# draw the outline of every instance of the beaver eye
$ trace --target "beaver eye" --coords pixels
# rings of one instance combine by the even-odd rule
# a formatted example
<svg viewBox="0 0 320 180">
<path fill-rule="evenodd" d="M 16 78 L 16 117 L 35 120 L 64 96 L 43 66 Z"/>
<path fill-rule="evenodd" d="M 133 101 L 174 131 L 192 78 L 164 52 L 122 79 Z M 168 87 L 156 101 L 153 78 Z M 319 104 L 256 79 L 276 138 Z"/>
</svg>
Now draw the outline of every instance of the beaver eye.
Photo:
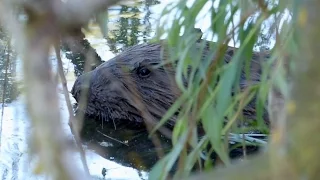
<svg viewBox="0 0 320 180">
<path fill-rule="evenodd" d="M 140 67 L 142 68 L 139 68 L 137 72 L 140 77 L 145 78 L 149 76 L 151 72 L 150 70 L 145 67 Z"/>
</svg>

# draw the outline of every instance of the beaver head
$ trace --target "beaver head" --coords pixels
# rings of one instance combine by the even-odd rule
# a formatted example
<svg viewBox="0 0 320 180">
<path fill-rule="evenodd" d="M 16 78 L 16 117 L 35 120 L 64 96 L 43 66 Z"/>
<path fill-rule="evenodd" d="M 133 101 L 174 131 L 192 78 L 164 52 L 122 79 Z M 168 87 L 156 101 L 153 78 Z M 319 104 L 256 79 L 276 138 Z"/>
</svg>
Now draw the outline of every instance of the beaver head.
<svg viewBox="0 0 320 180">
<path fill-rule="evenodd" d="M 139 99 L 143 106 L 143 110 L 147 111 L 154 119 L 160 119 L 177 98 L 179 91 L 176 85 L 173 85 L 174 73 L 173 69 L 169 67 L 159 66 L 161 54 L 161 44 L 141 44 L 129 48 L 115 57 L 105 62 L 93 70 L 78 77 L 73 87 L 71 93 L 78 103 L 81 95 L 80 94 L 86 87 L 88 91 L 87 96 L 87 105 L 84 111 L 86 115 L 96 117 L 108 121 L 119 123 L 122 121 L 128 121 L 141 123 L 143 120 L 141 113 L 137 108 L 135 99 Z M 90 80 L 88 86 L 84 85 L 86 80 Z"/>
<path fill-rule="evenodd" d="M 146 120 L 140 111 L 145 111 L 149 114 L 148 118 L 152 118 L 159 121 L 161 118 L 176 100 L 180 94 L 180 90 L 175 82 L 175 66 L 166 66 L 160 65 L 166 57 L 163 51 L 161 44 L 140 44 L 129 48 L 118 55 L 102 64 L 95 69 L 78 77 L 73 87 L 71 92 L 76 101 L 79 101 L 80 93 L 85 87 L 86 78 L 90 81 L 87 87 L 88 91 L 87 101 L 87 105 L 84 111 L 86 115 L 96 117 L 103 120 L 117 123 L 126 122 L 134 122 L 142 124 L 143 120 Z M 242 71 L 240 81 L 240 89 L 246 88 L 249 84 L 254 84 L 260 81 L 261 72 L 260 53 L 254 53 L 252 57 L 251 66 L 250 81 L 246 80 L 245 70 Z M 255 117 L 255 98 L 248 106 L 244 108 L 244 115 L 251 119 Z M 230 61 L 236 49 L 229 47 L 225 55 L 224 59 L 227 64 Z M 168 125 L 174 125 L 175 117 L 168 120 Z M 267 53 L 262 59 L 269 59 Z M 142 103 L 142 106 L 138 105 L 136 100 Z M 267 120 L 267 111 L 263 115 Z M 208 55 L 206 50 L 204 56 Z M 140 110 L 136 107 L 140 106 Z"/>
</svg>

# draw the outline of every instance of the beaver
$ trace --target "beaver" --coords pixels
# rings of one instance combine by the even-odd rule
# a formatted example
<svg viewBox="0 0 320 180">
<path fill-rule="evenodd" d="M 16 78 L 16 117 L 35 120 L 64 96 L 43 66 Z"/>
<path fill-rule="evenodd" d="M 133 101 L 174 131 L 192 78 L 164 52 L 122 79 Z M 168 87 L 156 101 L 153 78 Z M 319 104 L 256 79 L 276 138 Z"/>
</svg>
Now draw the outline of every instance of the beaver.
<svg viewBox="0 0 320 180">
<path fill-rule="evenodd" d="M 145 43 L 132 46 L 113 58 L 103 63 L 91 71 L 80 75 L 76 80 L 72 88 L 71 92 L 76 101 L 79 103 L 82 92 L 86 91 L 86 106 L 82 109 L 76 109 L 83 112 L 86 116 L 82 128 L 86 129 L 82 131 L 83 139 L 88 142 L 99 141 L 110 141 L 114 144 L 105 149 L 106 153 L 100 147 L 98 152 L 104 157 L 118 158 L 121 163 L 128 161 L 129 166 L 135 166 L 137 156 L 127 158 L 127 154 L 144 154 L 141 160 L 146 167 L 151 167 L 157 161 L 157 154 L 150 152 L 154 147 L 153 143 L 148 141 L 148 132 L 145 131 L 145 122 L 158 122 L 182 93 L 175 80 L 176 70 L 175 66 L 170 64 L 162 64 L 168 57 L 169 52 L 165 43 L 161 42 L 159 43 Z M 250 80 L 246 79 L 245 69 L 242 71 L 239 84 L 242 90 L 249 86 L 260 81 L 261 75 L 261 64 L 264 59 L 270 58 L 269 53 L 257 53 L 253 53 L 250 65 Z M 250 119 L 256 119 L 256 99 L 254 98 L 243 110 L 243 115 Z M 225 63 L 229 63 L 238 48 L 228 47 L 224 55 L 223 59 Z M 164 151 L 168 151 L 171 147 L 171 141 L 164 137 L 159 135 Z M 175 125 L 178 112 L 167 121 L 165 126 L 171 128 Z M 211 49 L 210 48 L 211 42 L 207 42 L 202 58 L 210 56 Z M 242 153 L 235 149 L 230 154 L 231 157 L 241 157 Z M 266 108 L 263 114 L 263 118 L 268 126 L 269 118 Z M 258 152 L 258 148 L 254 146 L 248 147 L 247 152 Z M 188 86 L 188 77 L 184 77 L 183 85 Z M 102 133 L 117 139 L 117 143 L 112 139 L 105 137 Z M 200 52 L 201 45 L 195 47 Z M 199 125 L 199 132 L 202 130 L 201 125 Z M 141 166 L 141 161 L 136 166 Z"/>
<path fill-rule="evenodd" d="M 164 43 L 145 43 L 132 46 L 113 58 L 103 63 L 93 70 L 78 77 L 73 86 L 71 92 L 76 101 L 79 102 L 81 92 L 85 89 L 88 89 L 87 100 L 87 104 L 84 110 L 85 115 L 108 122 L 112 122 L 115 126 L 120 123 L 125 122 L 131 122 L 137 125 L 144 125 L 143 121 L 146 120 L 141 111 L 147 112 L 148 118 L 158 122 L 177 99 L 181 93 L 175 80 L 175 67 L 168 65 L 161 65 L 163 61 L 167 57 L 163 51 Z M 240 88 L 243 89 L 252 84 L 260 81 L 261 71 L 261 53 L 254 53 L 252 57 L 251 66 L 250 80 L 246 79 L 244 68 L 240 79 Z M 255 107 L 255 98 L 243 110 L 245 116 L 252 118 L 256 116 Z M 228 47 L 223 60 L 228 64 L 235 52 L 236 48 Z M 176 116 L 172 116 L 165 125 L 174 126 Z M 265 110 L 263 116 L 264 120 L 268 123 L 268 115 Z M 206 49 L 203 56 L 208 55 L 209 49 L 209 42 Z M 270 54 L 264 53 L 262 59 L 268 59 Z M 88 86 L 83 82 L 89 80 Z M 183 83 L 187 86 L 187 80 Z M 135 99 L 141 99 L 140 103 Z"/>
</svg>

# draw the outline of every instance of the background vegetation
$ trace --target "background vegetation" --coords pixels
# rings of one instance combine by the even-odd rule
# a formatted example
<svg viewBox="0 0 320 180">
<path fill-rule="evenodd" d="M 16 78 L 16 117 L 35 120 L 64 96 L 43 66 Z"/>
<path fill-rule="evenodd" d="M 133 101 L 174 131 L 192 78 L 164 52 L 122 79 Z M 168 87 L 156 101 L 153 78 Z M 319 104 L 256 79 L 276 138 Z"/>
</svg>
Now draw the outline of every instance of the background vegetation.
<svg viewBox="0 0 320 180">
<path fill-rule="evenodd" d="M 150 173 L 150 179 L 166 179 L 175 162 L 178 161 L 178 169 L 172 177 L 178 179 L 187 178 L 196 179 L 211 178 L 226 179 L 317 179 L 320 164 L 316 157 L 319 138 L 315 135 L 319 127 L 319 101 L 318 84 L 320 76 L 318 69 L 320 64 L 317 59 L 320 25 L 317 21 L 319 2 L 315 0 L 304 1 L 268 0 L 245 1 L 225 0 L 221 1 L 197 0 L 191 4 L 184 0 L 180 0 L 166 7 L 159 22 L 155 40 L 166 37 L 169 48 L 176 48 L 171 54 L 169 60 L 178 60 L 176 80 L 183 93 L 154 130 L 161 126 L 181 106 L 178 122 L 173 131 L 172 143 L 174 148 L 158 162 Z M 127 32 L 120 28 L 120 34 L 109 35 L 105 25 L 106 17 L 105 10 L 119 1 L 96 1 L 80 2 L 76 0 L 70 0 L 63 3 L 49 0 L 36 3 L 32 1 L 0 1 L 1 25 L 14 41 L 15 48 L 20 54 L 24 63 L 24 79 L 28 108 L 34 130 L 31 140 L 33 146 L 32 155 L 38 157 L 44 172 L 54 179 L 85 179 L 87 174 L 68 161 L 70 149 L 66 144 L 61 126 L 56 92 L 54 91 L 56 84 L 50 73 L 51 64 L 47 61 L 50 47 L 59 47 L 60 44 L 69 43 L 68 37 L 81 37 L 81 31 L 93 17 L 100 23 L 101 31 L 108 39 L 129 37 Z M 238 87 L 242 66 L 249 67 L 253 50 L 269 55 L 269 61 L 263 61 L 262 78 L 260 82 L 242 91 Z M 245 161 L 233 162 L 228 158 L 229 148 L 226 143 L 230 140 L 240 142 L 243 146 L 254 143 L 265 146 L 265 151 L 254 157 L 245 157 Z M 192 50 L 200 35 L 193 30 L 202 15 L 210 17 L 210 27 L 204 30 L 204 38 L 215 43 L 210 44 L 210 57 L 200 62 L 201 54 Z M 245 127 L 235 125 L 244 121 L 241 111 L 251 100 L 254 100 L 257 122 Z M 228 65 L 221 63 L 229 44 L 238 47 Z M 184 88 L 182 78 L 186 73 L 189 66 L 199 70 L 200 74 L 193 73 L 189 78 L 190 85 Z M 272 126 L 271 131 L 264 125 L 263 114 L 264 106 L 267 101 Z M 268 145 L 251 133 L 253 129 L 269 135 Z M 204 124 L 205 136 L 198 137 L 196 125 L 200 122 Z M 123 41 L 130 41 L 129 46 L 136 43 L 135 35 L 129 33 L 130 38 Z M 90 60 L 95 60 L 91 68 L 101 63 L 100 57 L 92 56 Z M 217 153 L 219 161 L 213 162 L 209 157 L 211 152 Z M 198 164 L 200 172 L 191 176 L 191 169 Z M 26 14 L 27 20 L 18 20 L 17 14 Z M 203 166 L 199 163 L 202 158 L 206 160 Z M 205 44 L 200 43 L 199 47 L 206 48 Z M 70 110 L 71 123 L 74 114 Z M 215 86 L 218 76 L 221 81 Z M 90 53 L 94 49 L 84 48 Z M 225 116 L 230 120 L 225 124 Z M 207 149 L 207 144 L 211 144 L 211 149 Z M 7 43 L 0 43 L 3 48 Z M 70 49 L 62 47 L 66 51 L 70 51 Z M 123 11 L 129 10 L 122 6 Z M 114 46 L 113 51 L 119 51 Z M 279 94 L 284 98 L 279 100 Z M 43 104 L 50 108 L 43 108 Z M 80 39 L 83 45 L 87 44 Z M 63 82 L 63 73 L 60 74 Z M 127 23 L 124 18 L 122 23 Z M 235 96 L 229 96 L 233 92 Z M 192 151 L 187 151 L 187 147 Z"/>
</svg>

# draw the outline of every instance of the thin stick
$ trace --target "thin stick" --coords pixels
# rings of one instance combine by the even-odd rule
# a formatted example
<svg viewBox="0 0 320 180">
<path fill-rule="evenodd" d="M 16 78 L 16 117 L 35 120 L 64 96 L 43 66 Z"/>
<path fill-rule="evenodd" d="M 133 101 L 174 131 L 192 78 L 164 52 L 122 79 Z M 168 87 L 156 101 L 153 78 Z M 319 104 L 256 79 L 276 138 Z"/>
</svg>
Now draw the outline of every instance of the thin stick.
<svg viewBox="0 0 320 180">
<path fill-rule="evenodd" d="M 124 145 L 129 146 L 129 145 L 121 141 L 111 137 L 103 133 L 98 130 L 97 131 L 97 132 L 106 137 L 120 143 Z"/>
<path fill-rule="evenodd" d="M 76 31 L 71 34 L 67 35 L 72 37 L 69 38 L 71 39 L 67 40 L 69 37 L 66 36 L 62 38 L 62 39 L 66 45 L 70 48 L 71 52 L 78 52 L 86 48 L 80 43 L 78 42 L 82 41 L 85 37 L 85 35 L 81 32 L 81 28 L 80 30 Z M 87 105 L 87 101 L 88 89 L 86 88 L 81 91 L 81 92 L 78 103 L 78 109 L 81 110 L 76 113 L 77 119 L 77 127 L 79 132 L 82 127 L 83 122 L 85 115 L 83 111 Z M 84 72 L 88 72 L 90 70 L 93 59 L 95 59 L 95 55 L 97 55 L 93 48 L 89 48 L 91 49 L 86 52 L 85 53 L 85 59 Z M 88 86 L 90 82 L 90 79 L 85 79 L 83 83 L 86 86 Z"/>
<path fill-rule="evenodd" d="M 80 140 L 79 133 L 78 131 L 74 129 L 76 127 L 72 125 L 76 122 L 76 118 L 74 116 L 72 106 L 70 100 L 67 84 L 66 78 L 63 71 L 63 67 L 61 58 L 60 51 L 58 44 L 57 45 L 56 43 L 55 48 L 58 64 L 58 69 L 62 83 L 63 89 L 64 94 L 69 114 L 69 124 L 71 131 L 74 135 L 75 141 L 79 149 L 80 154 L 82 163 L 85 170 L 88 175 L 90 175 L 89 169 L 87 163 L 85 156 L 85 151 L 84 151 Z"/>
</svg>

